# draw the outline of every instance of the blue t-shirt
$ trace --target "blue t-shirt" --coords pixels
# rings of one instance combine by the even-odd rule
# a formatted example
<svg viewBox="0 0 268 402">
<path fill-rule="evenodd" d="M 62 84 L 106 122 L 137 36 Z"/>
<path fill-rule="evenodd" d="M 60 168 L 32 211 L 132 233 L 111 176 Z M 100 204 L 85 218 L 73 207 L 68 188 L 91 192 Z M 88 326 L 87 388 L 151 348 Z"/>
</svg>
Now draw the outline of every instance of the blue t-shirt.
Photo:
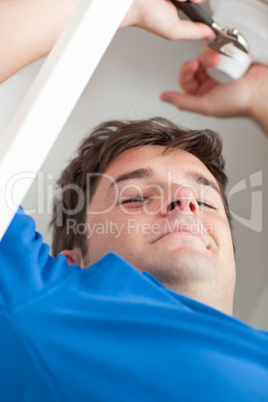
<svg viewBox="0 0 268 402">
<path fill-rule="evenodd" d="M 33 219 L 21 213 L 15 216 L 0 245 L 0 401 L 48 402 L 53 401 L 134 402 L 225 401 L 246 402 L 268 401 L 268 334 L 253 328 L 216 310 L 169 290 L 148 273 L 142 273 L 118 256 L 110 254 L 91 267 L 83 270 L 77 266 L 68 266 L 62 254 L 55 259 L 49 256 L 49 248 L 36 231 Z"/>
</svg>

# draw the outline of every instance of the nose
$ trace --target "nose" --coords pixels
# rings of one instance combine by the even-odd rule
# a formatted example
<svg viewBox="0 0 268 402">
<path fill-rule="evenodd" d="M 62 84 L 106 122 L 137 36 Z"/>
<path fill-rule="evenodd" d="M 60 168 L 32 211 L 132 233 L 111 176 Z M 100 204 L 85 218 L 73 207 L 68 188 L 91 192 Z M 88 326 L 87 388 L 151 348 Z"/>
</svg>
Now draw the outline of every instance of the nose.
<svg viewBox="0 0 268 402">
<path fill-rule="evenodd" d="M 163 204 L 162 215 L 167 215 L 173 212 L 171 211 L 194 215 L 198 215 L 199 211 L 199 206 L 196 197 L 195 192 L 192 188 L 185 186 L 176 186 L 175 188 L 173 187 L 171 194 L 167 198 Z"/>
</svg>

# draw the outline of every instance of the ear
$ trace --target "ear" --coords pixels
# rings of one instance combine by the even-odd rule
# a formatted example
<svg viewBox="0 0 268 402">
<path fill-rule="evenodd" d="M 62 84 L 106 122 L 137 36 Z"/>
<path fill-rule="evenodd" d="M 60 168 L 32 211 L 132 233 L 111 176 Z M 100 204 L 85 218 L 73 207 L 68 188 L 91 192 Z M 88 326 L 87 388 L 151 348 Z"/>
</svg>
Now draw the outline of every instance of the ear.
<svg viewBox="0 0 268 402">
<path fill-rule="evenodd" d="M 76 249 L 69 250 L 65 250 L 61 251 L 61 255 L 62 253 L 65 257 L 68 265 L 72 265 L 76 264 L 80 266 L 81 268 L 85 268 L 83 266 L 83 262 L 81 252 L 79 248 L 74 248 Z"/>
</svg>

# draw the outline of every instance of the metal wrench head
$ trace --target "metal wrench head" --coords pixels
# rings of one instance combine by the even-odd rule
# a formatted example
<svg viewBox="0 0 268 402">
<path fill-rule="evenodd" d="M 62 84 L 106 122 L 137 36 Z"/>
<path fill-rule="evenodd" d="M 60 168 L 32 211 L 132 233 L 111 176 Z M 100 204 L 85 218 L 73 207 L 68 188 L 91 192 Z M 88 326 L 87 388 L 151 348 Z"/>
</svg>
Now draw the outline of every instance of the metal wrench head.
<svg viewBox="0 0 268 402">
<path fill-rule="evenodd" d="M 234 50 L 232 50 L 233 46 L 239 49 L 248 54 L 250 52 L 250 48 L 248 43 L 244 36 L 239 32 L 236 28 L 232 29 L 222 26 L 214 22 L 212 27 L 216 33 L 215 39 L 208 41 L 208 46 L 214 50 L 229 57 L 235 58 L 236 54 Z"/>
</svg>

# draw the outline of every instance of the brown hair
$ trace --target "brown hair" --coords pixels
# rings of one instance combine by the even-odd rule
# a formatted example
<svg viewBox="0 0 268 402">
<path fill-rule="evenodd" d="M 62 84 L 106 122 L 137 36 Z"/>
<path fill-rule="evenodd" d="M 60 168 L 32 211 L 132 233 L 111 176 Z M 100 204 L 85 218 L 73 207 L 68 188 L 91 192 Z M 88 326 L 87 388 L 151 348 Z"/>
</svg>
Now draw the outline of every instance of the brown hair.
<svg viewBox="0 0 268 402">
<path fill-rule="evenodd" d="M 201 160 L 217 180 L 221 193 L 227 217 L 230 223 L 230 214 L 225 193 L 227 178 L 223 170 L 225 164 L 222 154 L 222 140 L 218 134 L 210 130 L 192 130 L 181 128 L 163 118 L 153 118 L 148 120 L 134 121 L 109 121 L 98 126 L 82 143 L 78 150 L 77 154 L 63 172 L 57 184 L 59 191 L 55 200 L 51 224 L 53 231 L 52 251 L 54 256 L 63 250 L 78 247 L 81 251 L 83 258 L 87 253 L 87 235 L 68 232 L 67 227 L 69 217 L 75 220 L 77 224 L 86 222 L 86 215 L 89 202 L 84 202 L 78 207 L 81 198 L 79 195 L 84 195 L 83 200 L 88 196 L 88 185 L 90 189 L 90 194 L 93 195 L 98 183 L 99 173 L 104 173 L 111 162 L 119 155 L 125 151 L 139 146 L 158 145 L 171 149 L 179 149 L 189 152 Z"/>
</svg>

